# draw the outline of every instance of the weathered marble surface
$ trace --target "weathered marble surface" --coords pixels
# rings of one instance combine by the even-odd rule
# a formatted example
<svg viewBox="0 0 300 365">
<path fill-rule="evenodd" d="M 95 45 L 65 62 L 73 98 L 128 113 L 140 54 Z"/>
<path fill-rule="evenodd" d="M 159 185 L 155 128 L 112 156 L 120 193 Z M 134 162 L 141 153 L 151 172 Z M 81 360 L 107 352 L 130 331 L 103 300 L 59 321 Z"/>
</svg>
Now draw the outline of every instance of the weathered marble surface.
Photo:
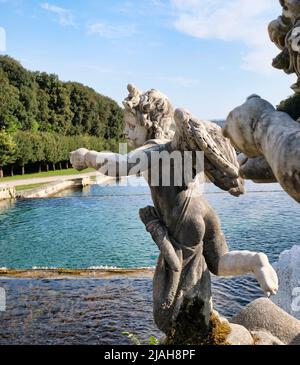
<svg viewBox="0 0 300 365">
<path fill-rule="evenodd" d="M 249 158 L 245 155 L 242 152 L 238 157 L 240 165 L 239 173 L 242 178 L 253 181 L 257 183 L 276 183 L 277 181 L 271 168 L 266 159 L 262 156 L 254 158 Z"/>
<path fill-rule="evenodd" d="M 271 40 L 281 51 L 279 55 L 273 60 L 273 66 L 284 71 L 285 73 L 289 74 L 296 73 L 298 80 L 292 87 L 293 90 L 298 93 L 300 92 L 300 83 L 299 79 L 300 73 L 300 48 L 299 44 L 300 36 L 300 0 L 279 0 L 282 7 L 282 15 L 280 16 L 269 24 L 269 35 Z"/>
<path fill-rule="evenodd" d="M 250 179 L 256 182 L 271 182 L 278 181 L 287 193 L 299 202 L 300 196 L 299 186 L 300 182 L 299 162 L 300 138 L 300 125 L 294 121 L 299 119 L 299 109 L 300 77 L 300 0 L 279 0 L 282 10 L 281 16 L 271 22 L 268 28 L 270 39 L 281 51 L 273 61 L 273 66 L 289 74 L 295 73 L 299 80 L 291 87 L 295 92 L 294 96 L 281 103 L 277 109 L 286 111 L 291 117 L 284 113 L 275 112 L 274 108 L 267 101 L 251 96 L 246 103 L 229 114 L 224 133 L 249 159 L 241 157 L 240 175 L 246 179 Z"/>
<path fill-rule="evenodd" d="M 300 320 L 300 246 L 295 246 L 288 250 L 282 252 L 279 258 L 279 261 L 275 264 L 275 268 L 279 279 L 279 290 L 276 296 L 272 298 L 272 301 L 288 313 Z"/>
<path fill-rule="evenodd" d="M 119 176 L 125 176 L 142 171 L 150 186 L 154 207 L 146 207 L 140 211 L 140 217 L 160 251 L 153 282 L 153 295 L 154 317 L 157 326 L 178 344 L 188 341 L 209 331 L 209 324 L 212 307 L 211 302 L 211 288 L 210 273 L 221 276 L 232 276 L 253 273 L 267 295 L 276 293 L 278 285 L 276 274 L 264 254 L 245 251 L 229 252 L 227 244 L 218 217 L 201 194 L 195 175 L 178 187 L 172 179 L 169 186 L 163 186 L 161 180 L 164 171 L 171 170 L 171 176 L 175 176 L 175 163 L 170 165 L 170 161 L 160 169 L 157 165 L 151 166 L 151 154 L 157 152 L 173 153 L 178 151 L 180 156 L 186 151 L 203 151 L 205 158 L 204 171 L 214 184 L 234 195 L 238 195 L 243 192 L 243 183 L 238 174 L 238 163 L 234 149 L 222 134 L 220 128 L 212 123 L 199 120 L 183 109 L 173 110 L 171 103 L 163 94 L 156 90 L 151 90 L 143 94 L 137 89 L 129 85 L 129 96 L 124 100 L 125 112 L 125 134 L 135 150 L 126 156 L 109 153 L 102 153 L 80 149 L 71 153 L 71 162 L 75 168 L 81 169 L 89 166 Z M 152 171 L 159 172 L 159 185 L 152 184 Z M 175 135 L 171 133 L 170 128 L 175 120 L 176 126 Z M 115 169 L 109 167 L 117 165 Z"/>
<path fill-rule="evenodd" d="M 285 191 L 298 202 L 300 202 L 300 124 L 295 121 L 285 113 L 276 111 L 270 103 L 256 95 L 253 95 L 242 105 L 234 109 L 228 116 L 223 132 L 226 137 L 230 138 L 231 142 L 241 151 L 250 158 L 254 158 L 263 156 L 269 165 L 274 175 Z"/>
</svg>

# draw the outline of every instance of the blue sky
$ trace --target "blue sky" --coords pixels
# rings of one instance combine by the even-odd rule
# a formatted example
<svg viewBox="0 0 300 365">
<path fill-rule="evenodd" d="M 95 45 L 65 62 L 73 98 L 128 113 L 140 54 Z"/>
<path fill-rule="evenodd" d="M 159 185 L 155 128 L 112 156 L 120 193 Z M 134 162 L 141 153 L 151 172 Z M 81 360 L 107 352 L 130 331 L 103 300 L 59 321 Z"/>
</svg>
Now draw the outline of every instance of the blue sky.
<svg viewBox="0 0 300 365">
<path fill-rule="evenodd" d="M 136 84 L 141 90 L 158 89 L 167 95 L 175 107 L 185 107 L 200 118 L 223 118 L 236 106 L 242 103 L 248 95 L 256 93 L 276 104 L 291 93 L 290 86 L 295 80 L 295 76 L 287 76 L 271 67 L 271 60 L 278 52 L 268 39 L 267 32 L 267 24 L 281 14 L 281 9 L 278 0 L 75 0 L 36 1 L 32 0 L 0 0 L 0 53 L 9 55 L 19 60 L 26 68 L 55 73 L 63 80 L 79 81 L 116 100 L 120 103 L 127 94 L 126 85 L 130 82 Z M 6 36 L 6 50 L 4 51 L 3 36 L 5 30 Z"/>
</svg>

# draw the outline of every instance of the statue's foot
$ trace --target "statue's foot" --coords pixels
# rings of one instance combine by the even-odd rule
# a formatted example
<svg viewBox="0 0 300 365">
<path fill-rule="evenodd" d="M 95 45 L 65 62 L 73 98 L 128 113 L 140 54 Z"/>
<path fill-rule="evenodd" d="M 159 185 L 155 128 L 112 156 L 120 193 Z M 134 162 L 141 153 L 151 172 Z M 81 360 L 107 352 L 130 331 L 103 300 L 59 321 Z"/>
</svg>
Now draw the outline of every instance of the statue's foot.
<svg viewBox="0 0 300 365">
<path fill-rule="evenodd" d="M 278 291 L 278 279 L 276 271 L 274 269 L 269 262 L 268 258 L 265 254 L 259 253 L 256 258 L 257 262 L 256 263 L 256 267 L 254 271 L 256 278 L 265 294 L 269 297 L 272 295 L 276 295 Z"/>
</svg>

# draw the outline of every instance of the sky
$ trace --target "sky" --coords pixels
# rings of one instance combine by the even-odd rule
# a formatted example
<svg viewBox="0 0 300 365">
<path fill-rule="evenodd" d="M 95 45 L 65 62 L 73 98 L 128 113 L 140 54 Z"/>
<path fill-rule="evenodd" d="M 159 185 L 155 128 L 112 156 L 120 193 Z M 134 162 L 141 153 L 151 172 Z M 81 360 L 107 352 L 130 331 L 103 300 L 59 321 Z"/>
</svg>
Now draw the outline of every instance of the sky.
<svg viewBox="0 0 300 365">
<path fill-rule="evenodd" d="M 184 107 L 201 119 L 224 119 L 232 109 L 244 102 L 247 97 L 255 92 L 275 105 L 292 93 L 290 86 L 296 81 L 294 76 L 289 76 L 271 67 L 272 59 L 280 52 L 269 40 L 267 32 L 268 23 L 282 14 L 278 0 L 105 0 L 51 0 L 47 1 L 23 0 L 0 0 L 0 54 L 7 54 L 17 59 L 27 68 L 56 74 L 64 81 L 77 81 L 89 86 L 121 103 L 127 95 L 127 83 L 133 83 L 144 92 L 154 87 L 168 96 L 174 107 Z"/>
</svg>

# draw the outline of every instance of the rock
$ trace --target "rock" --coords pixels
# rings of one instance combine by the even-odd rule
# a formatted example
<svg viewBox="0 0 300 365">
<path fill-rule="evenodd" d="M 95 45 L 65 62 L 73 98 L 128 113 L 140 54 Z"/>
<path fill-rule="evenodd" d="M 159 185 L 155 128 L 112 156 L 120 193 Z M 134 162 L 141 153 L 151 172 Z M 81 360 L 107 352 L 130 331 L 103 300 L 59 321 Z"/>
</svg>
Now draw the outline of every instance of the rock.
<svg viewBox="0 0 300 365">
<path fill-rule="evenodd" d="M 274 265 L 277 272 L 278 277 L 279 281 L 279 290 L 276 296 L 272 297 L 272 301 L 281 308 L 290 314 L 300 320 L 300 246 L 293 246 L 292 249 L 282 252 L 279 258 L 279 261 Z"/>
<path fill-rule="evenodd" d="M 257 345 L 264 345 L 262 346 L 269 345 L 284 345 L 284 343 L 276 337 L 271 334 L 267 332 L 259 331 L 252 331 L 251 334 L 254 340 L 254 344 Z"/>
<path fill-rule="evenodd" d="M 296 345 L 300 345 L 300 321 L 293 317 L 273 303 L 272 301 L 266 298 L 261 298 L 254 301 L 244 308 L 238 315 L 233 318 L 232 322 L 244 326 L 250 331 L 259 331 L 268 332 L 277 338 L 285 344 Z"/>
<path fill-rule="evenodd" d="M 226 342 L 230 345 L 252 345 L 254 344 L 254 340 L 249 331 L 244 327 L 240 325 L 236 324 L 230 323 L 231 332 L 228 336 L 226 340 Z"/>
</svg>

